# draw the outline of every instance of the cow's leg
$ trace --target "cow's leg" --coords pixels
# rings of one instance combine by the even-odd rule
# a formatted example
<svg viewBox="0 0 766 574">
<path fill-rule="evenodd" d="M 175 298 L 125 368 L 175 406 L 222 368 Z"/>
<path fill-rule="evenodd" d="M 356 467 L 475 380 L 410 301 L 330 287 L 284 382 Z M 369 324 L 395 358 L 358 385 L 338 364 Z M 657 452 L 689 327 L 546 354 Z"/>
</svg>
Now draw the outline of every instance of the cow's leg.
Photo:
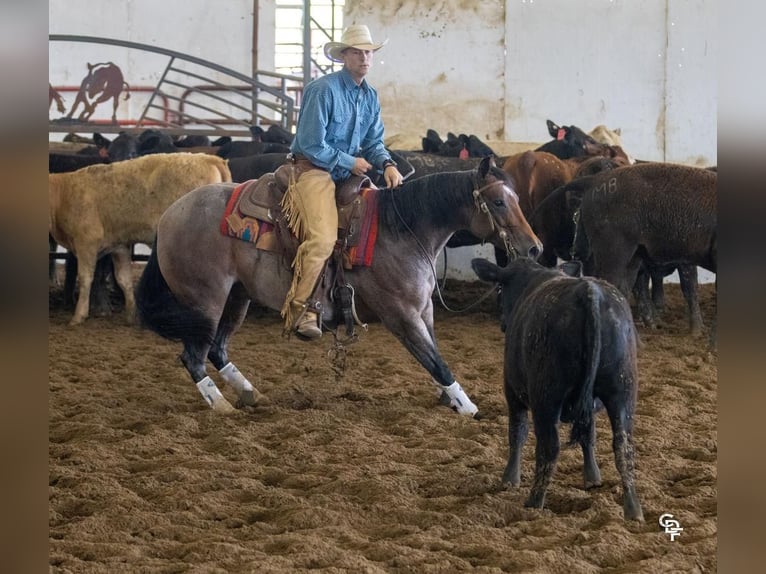
<svg viewBox="0 0 766 574">
<path fill-rule="evenodd" d="M 536 464 L 534 480 L 530 493 L 525 503 L 525 507 L 539 508 L 543 507 L 547 490 L 554 472 L 560 449 L 558 430 L 557 425 L 558 415 L 549 408 L 540 405 L 539 408 L 532 407 L 532 416 L 537 443 L 536 448 Z"/>
<path fill-rule="evenodd" d="M 58 245 L 51 235 L 49 233 L 49 281 L 51 286 L 56 287 L 60 287 L 60 282 L 58 276 L 56 272 L 56 261 L 55 254 L 56 254 Z"/>
<path fill-rule="evenodd" d="M 208 353 L 208 357 L 226 383 L 230 385 L 238 394 L 237 409 L 246 406 L 254 406 L 263 400 L 264 396 L 256 389 L 252 385 L 229 359 L 227 350 L 230 337 L 241 325 L 246 315 L 250 300 L 246 291 L 241 283 L 236 283 L 229 294 L 213 343 Z"/>
<path fill-rule="evenodd" d="M 112 253 L 112 259 L 114 266 L 114 271 L 115 279 L 124 294 L 125 302 L 125 316 L 128 323 L 132 325 L 135 321 L 135 308 L 134 285 L 132 271 L 132 260 L 131 247 L 124 245 L 116 248 Z"/>
<path fill-rule="evenodd" d="M 704 325 L 698 299 L 698 274 L 697 267 L 693 265 L 681 265 L 677 268 L 679 276 L 680 287 L 687 303 L 690 326 L 691 333 L 696 336 L 702 332 Z"/>
<path fill-rule="evenodd" d="M 508 431 L 509 447 L 509 457 L 508 462 L 502 477 L 502 482 L 503 486 L 510 485 L 514 487 L 518 487 L 520 483 L 520 468 L 522 451 L 528 435 L 528 408 L 523 404 L 510 392 L 506 390 L 506 401 L 508 405 L 509 415 L 509 427 Z"/>
<path fill-rule="evenodd" d="M 96 250 L 78 249 L 76 253 L 78 265 L 77 272 L 77 280 L 79 287 L 79 292 L 73 318 L 70 321 L 69 325 L 76 325 L 80 324 L 88 317 L 89 311 L 89 303 L 91 287 L 97 258 Z"/>
<path fill-rule="evenodd" d="M 654 309 L 661 313 L 665 309 L 664 290 L 664 282 L 665 272 L 661 269 L 656 269 L 650 272 L 651 280 L 651 298 Z"/>
<path fill-rule="evenodd" d="M 620 403 L 623 399 L 615 396 L 604 400 L 605 405 L 610 421 L 613 434 L 613 449 L 616 467 L 621 478 L 623 489 L 623 506 L 625 519 L 644 521 L 643 514 L 636 490 L 635 483 L 635 465 L 634 461 L 635 453 L 632 437 L 632 423 L 625 405 Z"/>
<path fill-rule="evenodd" d="M 639 316 L 644 324 L 651 329 L 656 328 L 656 324 L 653 310 L 649 295 L 649 284 L 651 274 L 643 264 L 638 270 L 636 279 L 633 288 L 633 294 L 638 311 Z M 652 283 L 652 292 L 654 292 L 654 283 Z"/>
<path fill-rule="evenodd" d="M 588 439 L 583 439 L 580 443 L 582 449 L 584 461 L 583 473 L 585 489 L 601 486 L 602 482 L 599 468 L 595 457 L 596 433 L 595 418 L 591 422 L 590 433 Z"/>
<path fill-rule="evenodd" d="M 91 308 L 93 316 L 106 316 L 110 315 L 112 309 L 109 285 L 111 278 L 114 274 L 114 267 L 111 256 L 104 256 L 98 258 L 94 272 L 94 277 L 91 292 Z"/>
</svg>

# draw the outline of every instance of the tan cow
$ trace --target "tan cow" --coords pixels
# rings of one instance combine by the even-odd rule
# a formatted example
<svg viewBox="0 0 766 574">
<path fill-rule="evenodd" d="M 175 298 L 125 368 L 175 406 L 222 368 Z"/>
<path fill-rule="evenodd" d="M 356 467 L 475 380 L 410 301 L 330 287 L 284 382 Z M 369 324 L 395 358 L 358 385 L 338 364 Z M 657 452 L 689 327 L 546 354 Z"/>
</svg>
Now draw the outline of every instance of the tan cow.
<svg viewBox="0 0 766 574">
<path fill-rule="evenodd" d="M 160 216 L 175 200 L 190 191 L 205 184 L 232 181 L 226 160 L 209 154 L 176 153 L 172 154 L 154 154 L 122 162 L 94 165 L 73 172 L 49 174 L 49 230 L 54 240 L 78 257 L 79 295 L 71 325 L 81 324 L 88 317 L 90 290 L 97 258 L 100 254 L 111 253 L 114 263 L 116 280 L 125 295 L 125 309 L 128 321 L 132 322 L 135 312 L 131 266 L 131 246 L 136 243 L 152 244 Z"/>
</svg>

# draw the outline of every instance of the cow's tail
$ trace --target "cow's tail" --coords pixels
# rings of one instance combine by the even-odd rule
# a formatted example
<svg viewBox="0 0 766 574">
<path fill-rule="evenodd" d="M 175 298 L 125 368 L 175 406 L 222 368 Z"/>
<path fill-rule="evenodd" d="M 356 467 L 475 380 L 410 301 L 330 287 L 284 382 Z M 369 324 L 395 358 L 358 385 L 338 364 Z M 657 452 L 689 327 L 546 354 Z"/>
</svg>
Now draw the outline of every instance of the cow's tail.
<svg viewBox="0 0 766 574">
<path fill-rule="evenodd" d="M 221 182 L 231 182 L 233 181 L 230 169 L 228 163 L 228 159 L 219 158 L 222 160 L 219 162 L 215 162 L 221 178 Z M 218 156 L 212 156 L 218 159 Z"/>
<path fill-rule="evenodd" d="M 130 97 L 130 87 L 128 83 L 124 81 L 123 80 L 122 85 L 124 88 L 125 93 L 124 98 L 124 100 L 128 100 Z"/>
<path fill-rule="evenodd" d="M 570 437 L 570 444 L 579 444 L 590 440 L 594 409 L 594 393 L 595 381 L 601 358 L 602 338 L 600 313 L 602 293 L 600 289 L 590 281 L 585 281 L 588 302 L 582 341 L 583 348 L 587 351 L 586 358 L 586 368 L 582 384 L 578 395 L 572 408 L 572 425 Z"/>
<path fill-rule="evenodd" d="M 155 239 L 150 256 L 137 285 L 135 295 L 138 319 L 141 325 L 155 332 L 164 338 L 175 341 L 181 341 L 212 342 L 215 326 L 210 318 L 206 316 L 200 311 L 182 304 L 174 295 L 161 272 L 157 257 L 157 240 Z"/>
</svg>

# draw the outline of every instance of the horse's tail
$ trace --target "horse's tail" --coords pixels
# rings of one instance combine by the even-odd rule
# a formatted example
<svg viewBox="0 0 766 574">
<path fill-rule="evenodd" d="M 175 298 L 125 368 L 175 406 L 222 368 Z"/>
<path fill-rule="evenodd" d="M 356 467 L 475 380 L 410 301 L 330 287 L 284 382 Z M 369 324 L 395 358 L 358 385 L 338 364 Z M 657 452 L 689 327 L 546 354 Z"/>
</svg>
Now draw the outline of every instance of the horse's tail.
<svg viewBox="0 0 766 574">
<path fill-rule="evenodd" d="M 572 406 L 572 425 L 570 437 L 570 444 L 579 444 L 590 441 L 594 406 L 594 389 L 596 376 L 601 360 L 602 337 L 601 328 L 600 306 L 603 295 L 600 289 L 588 280 L 585 284 L 587 301 L 584 334 L 580 343 L 587 351 L 585 359 L 587 363 L 582 384 Z"/>
<path fill-rule="evenodd" d="M 157 240 L 155 239 L 149 259 L 137 285 L 135 295 L 138 318 L 141 325 L 172 341 L 187 341 L 194 340 L 211 344 L 214 336 L 215 326 L 211 320 L 198 310 L 187 306 L 178 301 L 163 276 L 159 266 L 157 255 Z"/>
</svg>

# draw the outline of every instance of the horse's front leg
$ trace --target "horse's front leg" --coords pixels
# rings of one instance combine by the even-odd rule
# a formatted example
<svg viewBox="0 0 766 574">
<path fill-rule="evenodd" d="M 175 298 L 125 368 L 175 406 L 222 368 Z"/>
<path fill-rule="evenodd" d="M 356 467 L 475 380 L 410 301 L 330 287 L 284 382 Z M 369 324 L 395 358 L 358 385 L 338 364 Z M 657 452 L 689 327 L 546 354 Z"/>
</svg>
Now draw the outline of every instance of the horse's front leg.
<svg viewBox="0 0 766 574">
<path fill-rule="evenodd" d="M 464 391 L 441 356 L 438 350 L 433 329 L 432 306 L 430 298 L 426 308 L 421 314 L 414 310 L 400 309 L 381 314 L 384 325 L 400 340 L 405 347 L 415 358 L 431 375 L 434 382 L 444 395 L 449 399 L 449 405 L 460 414 L 472 416 L 478 418 L 478 408 Z"/>
</svg>

